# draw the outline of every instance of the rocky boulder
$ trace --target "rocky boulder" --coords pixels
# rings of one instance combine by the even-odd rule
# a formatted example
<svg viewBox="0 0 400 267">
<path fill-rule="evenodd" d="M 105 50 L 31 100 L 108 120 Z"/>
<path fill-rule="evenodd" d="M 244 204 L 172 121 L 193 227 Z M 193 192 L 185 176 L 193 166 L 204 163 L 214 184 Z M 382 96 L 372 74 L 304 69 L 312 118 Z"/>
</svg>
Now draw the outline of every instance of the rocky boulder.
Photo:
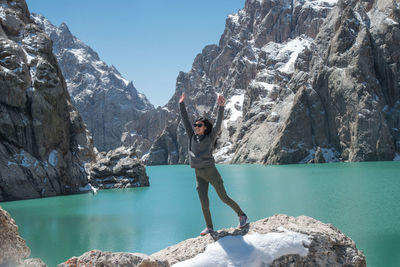
<svg viewBox="0 0 400 267">
<path fill-rule="evenodd" d="M 149 267 L 165 267 L 169 266 L 168 262 L 164 260 L 157 260 L 147 255 L 138 253 L 114 252 L 105 252 L 95 250 L 85 253 L 81 256 L 72 258 L 65 262 L 58 265 L 60 267 L 88 266 L 126 266 Z"/>
<path fill-rule="evenodd" d="M 149 178 L 146 173 L 144 165 L 139 161 L 133 148 L 120 147 L 106 153 L 102 152 L 97 155 L 97 161 L 86 164 L 87 171 L 89 174 L 89 181 L 92 186 L 100 189 L 121 188 L 125 188 L 145 186 L 149 186 Z"/>
<path fill-rule="evenodd" d="M 79 114 L 73 106 L 67 90 L 65 81 L 55 57 L 52 52 L 52 41 L 31 18 L 26 4 L 24 0 L 12 1 L 0 0 L 0 201 L 34 198 L 81 192 L 88 183 L 87 176 L 83 166 L 84 162 L 95 159 L 92 139 Z"/>
<path fill-rule="evenodd" d="M 176 245 L 175 245 L 150 255 L 156 259 L 168 260 L 169 264 L 182 263 L 182 266 L 190 266 L 189 262 L 185 265 L 185 261 L 193 258 L 202 253 L 204 253 L 208 246 L 217 242 L 222 246 L 226 245 L 226 249 L 234 253 L 235 248 L 229 247 L 229 244 L 223 242 L 223 238 L 235 236 L 249 236 L 257 234 L 264 234 L 279 233 L 291 231 L 307 237 L 309 241 L 299 245 L 306 247 L 307 253 L 302 256 L 294 253 L 284 254 L 274 259 L 269 263 L 263 260 L 261 265 L 271 264 L 267 266 L 352 266 L 362 267 L 366 265 L 365 257 L 361 251 L 357 250 L 355 243 L 348 237 L 332 225 L 326 224 L 306 216 L 292 217 L 282 214 L 278 214 L 271 217 L 254 222 L 247 227 L 241 230 L 232 228 L 228 229 L 223 229 L 203 237 L 198 237 L 186 240 Z M 243 243 L 243 239 L 239 239 L 239 243 Z M 290 240 L 286 246 L 290 246 Z M 238 260 L 232 257 L 233 261 Z M 267 246 L 270 244 L 261 244 Z M 253 252 L 250 248 L 250 252 Z"/>
<path fill-rule="evenodd" d="M 225 264 L 229 261 L 236 266 L 255 266 L 250 264 L 243 264 L 243 258 L 260 266 L 291 266 L 295 267 L 306 266 L 343 266 L 366 267 L 366 262 L 364 254 L 356 248 L 354 241 L 332 225 L 326 224 L 306 216 L 293 217 L 281 214 L 277 214 L 271 217 L 260 220 L 253 223 L 241 230 L 232 228 L 219 230 L 211 234 L 189 239 L 155 253 L 149 256 L 135 253 L 118 253 L 95 251 L 88 252 L 79 257 L 74 257 L 58 266 L 75 266 L 79 265 L 102 266 L 170 266 L 178 263 L 178 266 L 191 266 L 197 258 L 203 256 L 203 260 L 209 258 L 226 257 L 222 263 L 214 260 L 214 264 Z M 204 253 L 211 247 L 217 245 L 225 251 L 218 254 L 208 255 L 204 257 Z M 263 243 L 258 241 L 257 247 L 247 241 L 253 237 L 272 236 Z M 260 248 L 267 252 L 267 256 L 260 254 Z M 278 247 L 273 244 L 282 243 L 282 247 Z M 196 266 L 203 266 L 197 260 Z M 243 257 L 235 257 L 238 252 Z M 246 252 L 244 257 L 243 247 Z"/>
</svg>

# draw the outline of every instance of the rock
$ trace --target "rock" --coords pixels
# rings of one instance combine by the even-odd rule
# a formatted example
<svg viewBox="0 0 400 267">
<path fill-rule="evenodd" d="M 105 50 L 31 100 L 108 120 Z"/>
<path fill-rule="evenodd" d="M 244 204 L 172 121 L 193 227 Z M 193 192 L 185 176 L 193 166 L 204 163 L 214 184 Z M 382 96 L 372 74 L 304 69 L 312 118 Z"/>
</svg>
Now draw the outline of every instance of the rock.
<svg viewBox="0 0 400 267">
<path fill-rule="evenodd" d="M 0 207 L 0 266 L 10 266 L 20 264 L 22 260 L 30 255 L 30 250 L 27 246 L 25 241 L 20 236 L 18 232 L 18 227 L 15 222 L 8 213 Z"/>
<path fill-rule="evenodd" d="M 315 155 L 313 159 L 307 162 L 308 163 L 325 163 L 326 161 L 324 157 L 320 147 L 318 147 L 316 153 L 315 151 Z"/>
<path fill-rule="evenodd" d="M 0 7 L 0 137 L 0 201 L 43 197 L 81 192 L 80 188 L 88 184 L 87 177 L 83 167 L 84 163 L 95 159 L 95 154 L 92 139 L 79 114 L 73 106 L 66 87 L 65 81 L 57 62 L 52 52 L 52 41 L 32 20 L 25 1 L 20 0 L 13 2 L 2 0 Z"/>
<path fill-rule="evenodd" d="M 126 123 L 132 120 L 139 120 L 144 112 L 155 109 L 143 94 L 139 93 L 130 81 L 126 81 L 114 66 L 109 66 L 99 58 L 98 54 L 83 42 L 73 35 L 64 23 L 57 27 L 44 17 L 33 13 L 32 18 L 50 37 L 53 42 L 53 50 L 66 81 L 68 90 L 71 96 L 72 104 L 77 108 L 88 128 L 92 134 L 95 146 L 100 151 L 106 151 L 117 148 L 120 144 L 121 137 Z"/>
<path fill-rule="evenodd" d="M 149 178 L 146 173 L 145 167 L 139 160 L 134 152 L 133 148 L 120 147 L 105 153 L 99 153 L 97 156 L 97 161 L 86 164 L 87 171 L 89 174 L 89 183 L 93 186 L 100 189 L 121 188 L 125 188 L 145 186 L 149 186 Z"/>
<path fill-rule="evenodd" d="M 287 230 L 292 231 L 310 236 L 312 241 L 308 246 L 308 254 L 304 257 L 297 255 L 286 255 L 274 260 L 270 266 L 355 266 L 359 267 L 366 266 L 366 262 L 365 257 L 361 251 L 357 250 L 355 243 L 348 237 L 332 225 L 326 224 L 306 216 L 292 217 L 281 214 L 275 214 L 277 215 L 251 223 L 249 226 L 241 230 L 232 228 L 228 229 L 222 229 L 210 235 L 188 239 L 176 245 L 167 248 L 151 255 L 153 258 L 167 260 L 170 265 L 190 259 L 205 251 L 206 247 L 224 237 L 231 235 L 238 235 L 265 234 L 275 232 L 282 232 L 282 227 Z"/>
<path fill-rule="evenodd" d="M 148 255 L 137 253 L 115 252 L 104 252 L 96 250 L 84 253 L 81 257 L 74 257 L 65 262 L 58 265 L 60 267 L 86 266 L 126 266 L 149 267 L 165 267 L 169 266 L 168 262 L 164 260 L 157 260 Z"/>
<path fill-rule="evenodd" d="M 47 267 L 47 266 L 41 259 L 37 258 L 32 258 L 24 260 L 22 265 L 25 267 Z"/>
<path fill-rule="evenodd" d="M 139 118 L 137 120 L 133 120 L 129 122 L 125 125 L 121 140 L 122 145 L 127 147 L 131 146 L 135 147 L 136 153 L 140 158 L 147 154 L 150 149 L 155 141 L 159 136 L 160 133 L 176 118 L 173 113 L 166 108 L 159 107 L 155 110 L 149 111 L 145 113 Z"/>
</svg>

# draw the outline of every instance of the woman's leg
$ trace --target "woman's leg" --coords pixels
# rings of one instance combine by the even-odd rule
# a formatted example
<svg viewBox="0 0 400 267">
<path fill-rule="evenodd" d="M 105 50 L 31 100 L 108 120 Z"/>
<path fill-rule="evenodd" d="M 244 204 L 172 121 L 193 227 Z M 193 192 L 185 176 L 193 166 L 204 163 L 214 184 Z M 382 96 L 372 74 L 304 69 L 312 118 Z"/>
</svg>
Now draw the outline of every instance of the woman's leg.
<svg viewBox="0 0 400 267">
<path fill-rule="evenodd" d="M 215 166 L 214 167 L 210 167 L 208 175 L 209 182 L 212 184 L 216 191 L 219 197 L 223 202 L 231 207 L 237 214 L 239 216 L 243 215 L 244 213 L 236 202 L 228 196 L 224 187 L 224 184 L 222 179 L 218 171 Z"/>
<path fill-rule="evenodd" d="M 197 174 L 199 174 L 196 168 L 196 185 L 197 183 L 196 189 L 197 189 L 202 208 L 203 214 L 206 224 L 207 227 L 213 229 L 213 226 L 209 206 L 208 191 L 209 183 L 202 178 L 202 177 Z"/>
</svg>

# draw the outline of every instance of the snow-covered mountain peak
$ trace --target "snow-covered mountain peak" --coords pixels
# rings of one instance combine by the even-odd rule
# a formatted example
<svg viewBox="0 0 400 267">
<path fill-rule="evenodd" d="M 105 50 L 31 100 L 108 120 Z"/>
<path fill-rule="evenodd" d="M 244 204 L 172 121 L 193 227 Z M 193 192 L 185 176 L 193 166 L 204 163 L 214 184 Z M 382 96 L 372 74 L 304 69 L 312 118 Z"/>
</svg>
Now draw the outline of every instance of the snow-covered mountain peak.
<svg viewBox="0 0 400 267">
<path fill-rule="evenodd" d="M 119 146 L 121 136 L 125 123 L 140 116 L 143 112 L 154 108 L 143 94 L 139 93 L 134 86 L 132 82 L 124 78 L 114 65 L 110 66 L 100 59 L 99 55 L 91 48 L 72 34 L 66 24 L 62 23 L 59 27 L 55 26 L 47 19 L 40 15 L 32 14 L 32 18 L 50 37 L 53 41 L 53 49 L 61 68 L 67 83 L 68 90 L 72 98 L 74 104 L 79 110 L 93 135 L 94 143 L 99 150 L 109 150 Z"/>
</svg>

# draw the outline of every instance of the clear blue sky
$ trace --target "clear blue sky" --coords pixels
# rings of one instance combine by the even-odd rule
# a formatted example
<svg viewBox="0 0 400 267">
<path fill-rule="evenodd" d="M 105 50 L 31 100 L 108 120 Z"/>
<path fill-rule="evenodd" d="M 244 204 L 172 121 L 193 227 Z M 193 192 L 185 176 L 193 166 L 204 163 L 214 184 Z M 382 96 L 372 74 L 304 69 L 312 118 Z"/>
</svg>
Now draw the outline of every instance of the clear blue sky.
<svg viewBox="0 0 400 267">
<path fill-rule="evenodd" d="M 136 88 L 147 96 L 155 107 L 165 105 L 175 91 L 175 84 L 179 71 L 189 71 L 195 57 L 207 44 L 217 44 L 224 30 L 227 15 L 236 12 L 244 7 L 245 0 L 104 0 L 26 0 L 30 11 L 43 15 L 58 27 L 63 21 L 67 24 L 73 34 L 93 48 L 108 65 L 114 65 L 126 79 L 133 81 Z"/>
</svg>

